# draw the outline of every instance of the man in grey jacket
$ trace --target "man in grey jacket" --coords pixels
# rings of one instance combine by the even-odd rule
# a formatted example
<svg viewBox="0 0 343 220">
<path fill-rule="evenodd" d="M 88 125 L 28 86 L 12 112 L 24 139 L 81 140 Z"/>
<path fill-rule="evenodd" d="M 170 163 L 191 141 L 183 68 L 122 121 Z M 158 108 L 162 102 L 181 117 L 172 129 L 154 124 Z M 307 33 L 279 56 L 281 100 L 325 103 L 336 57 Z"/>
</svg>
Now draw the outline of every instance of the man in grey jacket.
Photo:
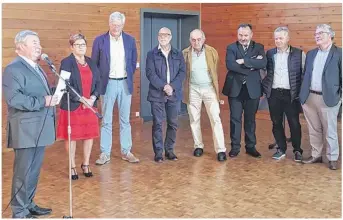
<svg viewBox="0 0 343 220">
<path fill-rule="evenodd" d="M 36 205 L 33 200 L 35 195 L 44 155 L 45 147 L 54 143 L 55 139 L 55 106 L 58 100 L 57 97 L 51 95 L 51 90 L 44 72 L 37 62 L 40 57 L 42 48 L 37 33 L 27 30 L 25 30 L 18 33 L 15 38 L 16 53 L 19 55 L 4 69 L 2 85 L 5 99 L 8 106 L 7 129 L 7 133 L 8 147 L 14 149 L 15 156 L 13 169 L 12 192 L 11 209 L 12 207 L 13 218 L 33 218 L 37 215 L 43 215 L 50 214 L 52 210 L 48 208 L 42 208 Z"/>
<path fill-rule="evenodd" d="M 318 48 L 312 50 L 307 53 L 303 80 L 299 96 L 308 125 L 311 148 L 311 157 L 307 160 L 302 161 L 306 164 L 313 163 L 322 163 L 322 154 L 323 144 L 326 148 L 326 155 L 329 161 L 329 168 L 333 170 L 337 170 L 337 162 L 339 155 L 339 146 L 337 132 L 337 117 L 341 103 L 342 83 L 342 49 L 333 44 L 335 33 L 329 25 L 325 24 L 317 25 L 316 31 L 314 35 Z"/>
</svg>

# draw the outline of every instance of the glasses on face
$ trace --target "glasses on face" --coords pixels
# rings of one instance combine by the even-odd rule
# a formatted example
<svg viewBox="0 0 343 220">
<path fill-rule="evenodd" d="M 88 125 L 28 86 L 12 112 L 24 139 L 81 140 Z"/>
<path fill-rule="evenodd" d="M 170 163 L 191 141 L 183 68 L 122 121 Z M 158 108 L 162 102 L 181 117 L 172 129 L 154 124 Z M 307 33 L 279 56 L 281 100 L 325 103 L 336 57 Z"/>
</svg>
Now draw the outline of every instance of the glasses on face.
<svg viewBox="0 0 343 220">
<path fill-rule="evenodd" d="M 81 48 L 86 47 L 86 44 L 82 43 L 84 44 L 72 44 L 75 46 Z"/>
<path fill-rule="evenodd" d="M 161 37 L 168 37 L 172 35 L 168 33 L 167 33 L 159 33 L 158 36 Z"/>
<path fill-rule="evenodd" d="M 314 36 L 317 36 L 325 34 L 323 33 L 329 34 L 329 32 L 320 31 L 320 32 L 315 33 Z"/>
</svg>

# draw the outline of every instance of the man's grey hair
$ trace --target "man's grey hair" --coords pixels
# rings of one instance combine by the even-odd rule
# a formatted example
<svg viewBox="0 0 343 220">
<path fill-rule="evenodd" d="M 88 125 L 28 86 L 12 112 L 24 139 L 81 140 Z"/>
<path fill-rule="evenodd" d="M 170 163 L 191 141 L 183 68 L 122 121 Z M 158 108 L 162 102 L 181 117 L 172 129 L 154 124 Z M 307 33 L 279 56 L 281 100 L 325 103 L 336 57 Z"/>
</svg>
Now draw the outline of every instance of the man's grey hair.
<svg viewBox="0 0 343 220">
<path fill-rule="evenodd" d="M 316 29 L 321 28 L 327 31 L 331 37 L 331 40 L 333 40 L 335 36 L 335 33 L 330 25 L 326 24 L 321 24 L 317 25 Z"/>
<path fill-rule="evenodd" d="M 29 36 L 37 36 L 38 38 L 38 34 L 37 33 L 30 30 L 24 30 L 22 31 L 21 31 L 18 33 L 17 34 L 15 37 L 15 42 L 14 40 L 16 47 L 19 44 L 24 43 L 28 35 Z"/>
<path fill-rule="evenodd" d="M 189 40 L 191 40 L 191 37 L 192 33 L 198 31 L 202 33 L 202 37 L 205 41 L 206 38 L 204 32 L 200 29 L 194 29 L 194 30 L 190 32 L 190 35 Z"/>
<path fill-rule="evenodd" d="M 290 35 L 288 27 L 284 26 L 280 26 L 282 27 L 278 27 L 274 30 L 274 34 L 277 32 L 282 32 L 282 31 L 287 33 L 289 37 Z"/>
<path fill-rule="evenodd" d="M 121 20 L 123 25 L 124 23 L 125 25 L 125 15 L 122 13 L 115 11 L 117 12 L 113 12 L 109 17 L 109 23 L 110 23 L 116 20 Z"/>
</svg>

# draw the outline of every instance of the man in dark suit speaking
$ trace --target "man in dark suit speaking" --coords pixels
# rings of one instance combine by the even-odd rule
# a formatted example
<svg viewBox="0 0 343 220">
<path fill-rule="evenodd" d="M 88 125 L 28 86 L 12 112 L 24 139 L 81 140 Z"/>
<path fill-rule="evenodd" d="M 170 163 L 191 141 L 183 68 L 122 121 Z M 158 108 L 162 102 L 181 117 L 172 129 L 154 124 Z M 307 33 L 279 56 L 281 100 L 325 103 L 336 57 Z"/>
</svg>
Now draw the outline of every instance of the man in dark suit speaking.
<svg viewBox="0 0 343 220">
<path fill-rule="evenodd" d="M 262 157 L 255 147 L 256 143 L 255 128 L 256 128 L 255 117 L 258 107 L 261 94 L 261 83 L 260 70 L 266 67 L 267 60 L 266 59 L 263 45 L 255 42 L 251 40 L 253 35 L 251 24 L 241 24 L 238 28 L 238 41 L 229 45 L 227 48 L 226 57 L 226 64 L 228 71 L 222 93 L 228 97 L 230 108 L 230 127 L 231 149 L 229 153 L 229 157 L 235 157 L 239 154 L 240 150 L 242 118 L 242 114 L 244 109 L 244 120 L 245 142 L 246 153 L 254 157 Z"/>
<path fill-rule="evenodd" d="M 4 95 L 8 107 L 7 130 L 8 146 L 14 149 L 15 154 L 12 185 L 12 198 L 11 205 L 13 218 L 32 218 L 36 215 L 45 215 L 51 213 L 52 210 L 48 208 L 42 208 L 36 205 L 33 200 L 35 195 L 44 155 L 45 147 L 54 143 L 55 139 L 55 106 L 58 101 L 57 97 L 51 95 L 51 90 L 44 72 L 37 62 L 40 57 L 42 48 L 37 33 L 27 30 L 25 30 L 18 33 L 15 38 L 16 53 L 19 55 L 4 69 L 2 84 Z"/>
</svg>

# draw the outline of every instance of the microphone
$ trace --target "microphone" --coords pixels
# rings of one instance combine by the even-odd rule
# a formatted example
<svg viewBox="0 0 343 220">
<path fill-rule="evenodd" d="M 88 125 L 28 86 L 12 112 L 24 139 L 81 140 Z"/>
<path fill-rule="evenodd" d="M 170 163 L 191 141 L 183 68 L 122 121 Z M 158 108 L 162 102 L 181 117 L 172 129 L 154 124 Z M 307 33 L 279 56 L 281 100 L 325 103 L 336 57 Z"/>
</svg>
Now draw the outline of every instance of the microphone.
<svg viewBox="0 0 343 220">
<path fill-rule="evenodd" d="M 41 53 L 41 59 L 45 61 L 50 67 L 51 68 L 54 70 L 56 70 L 56 68 L 53 63 L 49 58 L 47 54 L 43 53 L 42 55 Z"/>
</svg>

